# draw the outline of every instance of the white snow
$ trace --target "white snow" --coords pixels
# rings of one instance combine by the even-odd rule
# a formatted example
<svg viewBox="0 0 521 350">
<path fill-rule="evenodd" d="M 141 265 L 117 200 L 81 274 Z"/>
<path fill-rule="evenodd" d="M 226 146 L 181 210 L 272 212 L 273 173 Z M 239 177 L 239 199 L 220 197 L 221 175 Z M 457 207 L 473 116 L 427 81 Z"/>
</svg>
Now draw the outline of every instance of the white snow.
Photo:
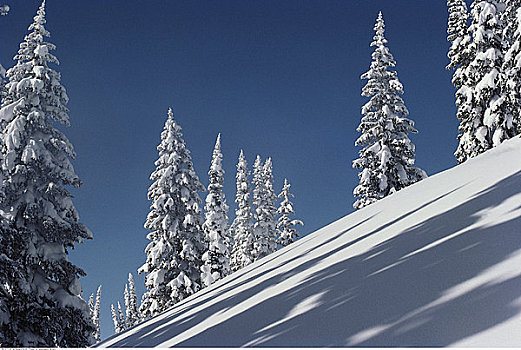
<svg viewBox="0 0 521 350">
<path fill-rule="evenodd" d="M 428 346 L 521 347 L 521 202 L 521 138 L 516 137 L 458 166 L 428 178 L 351 214 L 232 274 L 193 295 L 156 317 L 100 343 L 101 347 L 244 346 L 371 346 Z"/>
</svg>

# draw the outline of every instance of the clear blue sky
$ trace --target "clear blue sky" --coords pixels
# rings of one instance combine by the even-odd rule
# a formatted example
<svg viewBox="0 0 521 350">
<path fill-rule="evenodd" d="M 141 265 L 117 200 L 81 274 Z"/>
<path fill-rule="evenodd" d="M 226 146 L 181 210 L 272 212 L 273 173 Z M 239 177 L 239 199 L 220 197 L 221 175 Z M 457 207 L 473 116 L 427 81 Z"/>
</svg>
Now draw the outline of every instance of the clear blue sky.
<svg viewBox="0 0 521 350">
<path fill-rule="evenodd" d="M 109 305 L 121 299 L 128 272 L 134 273 L 144 261 L 147 231 L 142 227 L 150 206 L 146 196 L 168 107 L 173 106 L 176 121 L 181 125 L 200 180 L 207 186 L 207 172 L 216 135 L 221 132 L 226 175 L 225 190 L 231 208 L 230 217 L 234 218 L 235 166 L 240 149 L 244 149 L 250 166 L 257 154 L 274 159 L 275 190 L 280 191 L 285 176 L 292 185 L 296 212 L 305 223 L 302 233 L 307 234 L 353 211 L 352 191 L 359 181 L 351 165 L 358 153 L 354 145 L 361 107 L 367 100 L 359 95 L 364 82 L 359 79 L 371 62 L 373 27 L 379 10 L 383 11 L 389 48 L 397 61 L 397 72 L 405 90 L 404 100 L 420 133 L 411 137 L 416 146 L 417 165 L 431 175 L 455 165 L 457 125 L 450 71 L 445 71 L 447 49 L 446 34 L 447 11 L 445 1 L 413 0 L 228 1 L 93 0 L 89 1 L 47 0 L 47 28 L 57 49 L 54 53 L 62 63 L 57 69 L 68 92 L 71 126 L 64 131 L 75 147 L 77 158 L 73 163 L 84 184 L 75 194 L 74 202 L 84 223 L 93 231 L 94 239 L 78 245 L 70 258 L 89 275 L 81 280 L 85 299 L 102 283 L 102 337 L 113 334 Z M 41 0 L 4 0 L 11 8 L 10 15 L 0 18 L 0 62 L 8 69 Z M 135 276 L 139 295 L 144 291 L 143 276 Z"/>
</svg>

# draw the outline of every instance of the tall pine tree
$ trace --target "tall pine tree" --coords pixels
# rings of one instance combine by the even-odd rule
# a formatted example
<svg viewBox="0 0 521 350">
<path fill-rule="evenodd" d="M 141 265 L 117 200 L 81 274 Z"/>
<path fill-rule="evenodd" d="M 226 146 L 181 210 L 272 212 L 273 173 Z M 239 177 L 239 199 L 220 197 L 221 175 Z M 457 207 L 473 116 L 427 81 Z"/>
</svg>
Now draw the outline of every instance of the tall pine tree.
<svg viewBox="0 0 521 350">
<path fill-rule="evenodd" d="M 276 210 L 275 203 L 277 198 L 273 189 L 272 163 L 271 158 L 267 159 L 262 167 L 259 155 L 254 165 L 254 179 L 255 187 L 253 191 L 253 202 L 255 209 L 256 216 L 256 221 L 254 225 L 254 235 L 252 256 L 255 261 L 264 257 L 270 254 L 276 250 L 276 222 L 275 218 Z"/>
<path fill-rule="evenodd" d="M 353 192 L 354 196 L 358 198 L 353 205 L 355 209 L 360 209 L 390 194 L 426 177 L 426 172 L 414 166 L 415 147 L 408 137 L 409 132 L 416 133 L 414 122 L 406 117 L 409 113 L 402 99 L 398 94 L 403 94 L 403 85 L 399 82 L 396 71 L 388 70 L 395 67 L 396 62 L 386 46 L 387 41 L 384 36 L 385 28 L 383 17 L 380 11 L 374 28 L 375 32 L 371 46 L 375 46 L 370 69 L 360 77 L 368 80 L 362 91 L 362 95 L 371 98 L 362 108 L 363 117 L 357 130 L 362 134 L 356 141 L 354 145 L 364 147 L 359 152 L 359 158 L 353 161 L 353 167 L 360 170 L 359 176 L 360 182 Z"/>
<path fill-rule="evenodd" d="M 236 176 L 236 197 L 235 201 L 237 208 L 235 212 L 236 216 L 230 228 L 230 234 L 234 239 L 234 243 L 231 255 L 231 270 L 236 271 L 253 262 L 252 250 L 253 248 L 253 221 L 251 197 L 251 189 L 249 181 L 249 172 L 247 166 L 247 162 L 241 149 L 238 161 Z"/>
<path fill-rule="evenodd" d="M 7 72 L 7 94 L 2 103 L 3 128 L 2 149 L 3 197 L 0 204 L 3 223 L 2 241 L 9 242 L 11 238 L 17 240 L 16 247 L 6 258 L 17 262 L 18 268 L 9 274 L 14 275 L 20 274 L 20 279 L 9 286 L 9 292 L 3 303 L 8 311 L 8 329 L 3 330 L 4 337 L 2 346 L 41 347 L 84 347 L 93 343 L 94 326 L 90 317 L 88 305 L 81 296 L 80 277 L 85 275 L 84 271 L 68 261 L 68 251 L 85 239 L 93 238 L 90 231 L 81 223 L 66 186 L 80 187 L 81 182 L 75 173 L 70 161 L 75 155 L 73 148 L 67 137 L 54 126 L 55 122 L 69 126 L 68 110 L 64 105 L 69 101 L 65 89 L 60 82 L 60 74 L 48 66 L 52 63 L 58 64 L 58 60 L 49 52 L 55 49 L 54 45 L 43 40 L 51 34 L 45 29 L 45 1 L 43 1 L 15 58 L 17 64 Z"/>
<path fill-rule="evenodd" d="M 283 247 L 288 245 L 292 243 L 298 239 L 299 235 L 298 230 L 294 227 L 297 225 L 304 225 L 304 223 L 300 220 L 290 218 L 290 215 L 295 215 L 295 212 L 293 208 L 293 204 L 290 199 L 290 198 L 295 196 L 289 191 L 291 186 L 287 181 L 285 178 L 283 188 L 281 192 L 277 197 L 282 199 L 278 209 L 276 213 L 280 216 L 277 223 L 277 232 L 278 230 L 277 244 Z"/>
<path fill-rule="evenodd" d="M 458 89 L 461 85 L 459 75 L 462 71 L 457 70 L 458 67 L 465 67 L 468 65 L 470 57 L 469 47 L 471 39 L 468 33 L 468 20 L 469 16 L 467 6 L 464 0 L 448 0 L 447 3 L 449 15 L 448 20 L 447 39 L 451 44 L 448 54 L 450 61 L 446 69 L 454 69 L 459 73 L 454 75 L 453 82 Z"/>
<path fill-rule="evenodd" d="M 506 9 L 503 16 L 503 23 L 506 23 L 503 33 L 503 42 L 506 47 L 502 69 L 504 76 L 504 83 L 502 90 L 507 102 L 507 118 L 511 118 L 511 120 L 507 119 L 507 123 L 512 123 L 513 134 L 517 134 L 521 133 L 521 89 L 519 88 L 521 85 L 521 0 L 506 0 Z"/>
<path fill-rule="evenodd" d="M 228 236 L 228 208 L 223 191 L 224 177 L 224 171 L 222 168 L 222 158 L 220 133 L 217 138 L 213 153 L 210 169 L 208 173 L 209 179 L 208 194 L 206 198 L 205 213 L 205 221 L 203 225 L 205 236 L 206 250 L 202 256 L 203 264 L 201 268 L 201 280 L 204 285 L 208 286 L 217 280 L 229 274 L 230 270 L 230 254 L 229 250 L 230 240 Z"/>
<path fill-rule="evenodd" d="M 455 154 L 459 163 L 463 162 L 469 158 L 474 157 L 499 144 L 504 140 L 513 136 L 512 118 L 508 112 L 508 102 L 503 91 L 505 77 L 502 72 L 504 43 L 503 38 L 503 24 L 501 20 L 504 8 L 504 3 L 493 0 L 482 0 L 471 3 L 471 16 L 472 22 L 468 30 L 473 38 L 469 48 L 473 55 L 465 71 L 466 81 L 457 92 L 458 117 L 460 121 L 458 138 L 459 144 Z"/>
<path fill-rule="evenodd" d="M 193 168 L 190 154 L 182 137 L 181 128 L 174 120 L 172 109 L 168 109 L 168 117 L 161 135 L 161 143 L 157 148 L 159 152 L 159 157 L 155 164 L 157 168 L 151 175 L 153 182 L 148 191 L 148 198 L 153 202 L 144 227 L 153 231 L 146 236 L 151 241 L 146 248 L 146 263 L 139 269 L 139 273 L 146 273 L 145 284 L 147 289 L 141 307 L 143 317 L 148 318 L 161 312 L 172 306 L 177 302 L 194 293 L 200 288 L 200 276 L 201 258 L 204 247 L 199 191 L 204 191 L 204 187 L 200 182 Z"/>
</svg>

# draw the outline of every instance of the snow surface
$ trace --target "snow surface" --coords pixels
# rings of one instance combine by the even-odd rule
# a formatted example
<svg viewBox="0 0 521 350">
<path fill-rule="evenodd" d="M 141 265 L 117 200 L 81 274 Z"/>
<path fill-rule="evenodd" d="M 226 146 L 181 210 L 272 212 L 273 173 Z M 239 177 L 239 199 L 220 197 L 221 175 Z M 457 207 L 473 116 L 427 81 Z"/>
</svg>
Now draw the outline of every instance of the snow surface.
<svg viewBox="0 0 521 350">
<path fill-rule="evenodd" d="M 103 347 L 244 346 L 521 346 L 521 220 L 521 138 L 516 137 L 462 164 L 410 186 L 349 215 L 252 264 L 182 301 L 158 316 L 98 344 Z"/>
</svg>

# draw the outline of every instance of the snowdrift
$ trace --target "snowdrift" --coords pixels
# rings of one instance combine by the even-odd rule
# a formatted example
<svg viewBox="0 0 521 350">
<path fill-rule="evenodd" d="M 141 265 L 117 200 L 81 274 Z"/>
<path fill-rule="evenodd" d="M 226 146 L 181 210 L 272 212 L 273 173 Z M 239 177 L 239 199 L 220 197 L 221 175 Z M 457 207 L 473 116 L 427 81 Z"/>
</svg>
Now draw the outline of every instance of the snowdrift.
<svg viewBox="0 0 521 350">
<path fill-rule="evenodd" d="M 98 345 L 104 347 L 243 346 L 521 346 L 521 138 L 515 138 L 488 152 L 463 164 L 428 178 L 361 210 L 355 212 L 317 231 L 199 292 L 162 314 L 123 333 L 113 336 Z"/>
</svg>

